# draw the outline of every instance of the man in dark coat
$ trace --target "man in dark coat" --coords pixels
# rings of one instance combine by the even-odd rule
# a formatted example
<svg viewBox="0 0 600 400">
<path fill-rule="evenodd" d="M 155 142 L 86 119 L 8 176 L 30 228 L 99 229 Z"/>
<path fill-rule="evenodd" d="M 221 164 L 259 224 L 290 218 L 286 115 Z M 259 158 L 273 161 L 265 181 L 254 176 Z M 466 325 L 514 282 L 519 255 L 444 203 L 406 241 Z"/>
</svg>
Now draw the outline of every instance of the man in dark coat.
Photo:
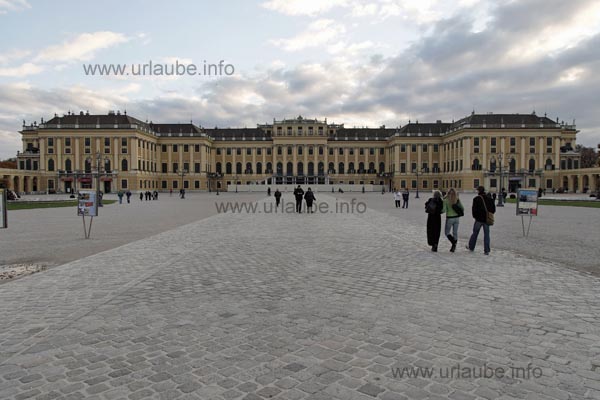
<svg viewBox="0 0 600 400">
<path fill-rule="evenodd" d="M 312 207 L 313 205 L 313 201 L 317 200 L 316 199 L 313 192 L 312 192 L 310 188 L 309 187 L 306 193 L 305 192 L 304 198 L 306 202 L 307 210 L 308 213 L 313 213 Z"/>
<path fill-rule="evenodd" d="M 485 255 L 489 255 L 490 251 L 490 234 L 487 214 L 488 212 L 493 214 L 497 211 L 494 202 L 491 197 L 487 196 L 485 192 L 485 188 L 482 186 L 478 186 L 478 195 L 473 200 L 472 211 L 472 215 L 475 220 L 472 234 L 467 246 L 467 250 L 474 251 L 479 232 L 483 227 L 484 233 L 484 251 Z"/>
<path fill-rule="evenodd" d="M 276 202 L 276 208 L 278 208 L 280 204 L 282 194 L 281 193 L 277 188 L 274 194 L 274 195 Z"/>
<path fill-rule="evenodd" d="M 303 195 L 304 197 L 304 192 L 300 185 L 298 185 L 298 187 L 294 190 L 294 194 L 296 202 L 296 212 L 301 214 Z"/>
<path fill-rule="evenodd" d="M 427 222 L 427 235 L 428 245 L 431 246 L 433 252 L 437 252 L 441 231 L 441 216 L 443 209 L 443 202 L 440 191 L 435 190 L 432 197 L 425 204 L 425 209 L 428 215 Z"/>
</svg>

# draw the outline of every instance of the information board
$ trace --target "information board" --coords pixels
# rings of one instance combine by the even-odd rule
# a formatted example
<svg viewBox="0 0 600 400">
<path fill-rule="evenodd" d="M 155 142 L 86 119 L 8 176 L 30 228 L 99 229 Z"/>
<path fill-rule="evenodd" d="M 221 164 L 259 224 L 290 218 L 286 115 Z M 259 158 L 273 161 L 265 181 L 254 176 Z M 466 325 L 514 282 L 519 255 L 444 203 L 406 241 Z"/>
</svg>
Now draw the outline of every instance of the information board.
<svg viewBox="0 0 600 400">
<path fill-rule="evenodd" d="M 88 216 L 93 217 L 98 215 L 98 211 L 97 196 L 95 191 L 80 191 L 78 197 L 77 216 Z"/>
<path fill-rule="evenodd" d="M 538 191 L 534 189 L 519 189 L 517 193 L 517 203 L 516 212 L 517 216 L 521 215 L 538 216 Z"/>
<path fill-rule="evenodd" d="M 0 229 L 7 228 L 7 196 L 6 189 L 0 189 Z"/>
</svg>

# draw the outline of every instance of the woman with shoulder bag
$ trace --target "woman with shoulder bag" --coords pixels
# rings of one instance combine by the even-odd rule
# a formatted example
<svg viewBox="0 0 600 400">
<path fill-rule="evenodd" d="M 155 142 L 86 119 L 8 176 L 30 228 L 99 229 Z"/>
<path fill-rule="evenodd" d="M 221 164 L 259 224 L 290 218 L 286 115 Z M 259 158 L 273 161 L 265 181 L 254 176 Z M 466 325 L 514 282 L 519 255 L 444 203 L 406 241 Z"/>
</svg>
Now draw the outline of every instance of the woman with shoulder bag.
<svg viewBox="0 0 600 400">
<path fill-rule="evenodd" d="M 443 211 L 446 215 L 445 230 L 445 235 L 451 243 L 451 247 L 450 252 L 455 252 L 458 239 L 458 234 L 459 218 L 464 216 L 464 207 L 460 201 L 458 194 L 454 188 L 450 188 L 443 202 Z"/>
</svg>

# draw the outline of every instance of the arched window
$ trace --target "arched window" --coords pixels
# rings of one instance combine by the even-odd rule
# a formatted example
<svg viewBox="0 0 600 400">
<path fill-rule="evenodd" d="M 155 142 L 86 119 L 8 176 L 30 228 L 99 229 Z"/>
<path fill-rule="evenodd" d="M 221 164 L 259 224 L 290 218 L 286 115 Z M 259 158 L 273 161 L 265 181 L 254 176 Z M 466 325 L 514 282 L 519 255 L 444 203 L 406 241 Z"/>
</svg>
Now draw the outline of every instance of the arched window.
<svg viewBox="0 0 600 400">
<path fill-rule="evenodd" d="M 303 147 L 302 145 L 298 145 L 297 155 L 298 153 L 298 155 L 302 155 L 303 153 Z"/>
<path fill-rule="evenodd" d="M 479 168 L 481 168 L 479 160 L 476 157 L 473 161 L 472 168 L 472 170 L 476 171 L 481 169 Z"/>
<path fill-rule="evenodd" d="M 123 159 L 121 165 L 121 171 L 128 171 L 128 163 L 127 159 Z"/>
<path fill-rule="evenodd" d="M 546 161 L 545 168 L 547 170 L 552 170 L 553 168 L 552 159 L 548 158 Z"/>
<path fill-rule="evenodd" d="M 376 172 L 375 170 L 375 166 L 374 162 L 370 162 L 369 164 L 369 168 L 368 173 L 372 174 Z"/>
<path fill-rule="evenodd" d="M 344 174 L 344 163 L 342 162 L 340 162 L 338 166 L 338 174 Z"/>
<path fill-rule="evenodd" d="M 258 162 L 256 166 L 256 173 L 258 174 L 262 174 L 262 163 L 260 162 Z"/>
<path fill-rule="evenodd" d="M 252 163 L 248 162 L 246 164 L 245 173 L 248 174 L 252 174 Z"/>
<path fill-rule="evenodd" d="M 385 164 L 384 162 L 380 162 L 379 165 L 379 173 L 382 174 L 385 172 Z"/>
<path fill-rule="evenodd" d="M 513 158 L 512 158 L 509 163 L 509 171 L 512 173 L 516 172 L 516 160 Z"/>
<path fill-rule="evenodd" d="M 279 175 L 283 175 L 283 164 L 280 162 L 278 162 L 277 165 L 277 169 L 276 174 Z"/>
<path fill-rule="evenodd" d="M 91 172 L 91 159 L 89 158 L 85 160 L 85 166 L 84 166 L 86 174 Z"/>
<path fill-rule="evenodd" d="M 106 172 L 110 172 L 111 170 L 111 163 L 109 159 L 105 159 L 104 165 L 105 169 Z"/>
<path fill-rule="evenodd" d="M 496 166 L 496 160 L 494 159 L 493 158 L 490 162 L 490 172 L 495 172 L 497 167 Z"/>
<path fill-rule="evenodd" d="M 324 175 L 324 164 L 323 162 L 319 162 L 318 165 L 318 175 Z"/>
<path fill-rule="evenodd" d="M 319 146 L 318 154 L 321 155 L 325 154 L 324 153 L 324 149 L 323 146 Z"/>
<path fill-rule="evenodd" d="M 286 166 L 286 172 L 288 176 L 292 176 L 293 174 L 293 164 L 292 162 L 288 162 Z"/>
<path fill-rule="evenodd" d="M 277 146 L 277 155 L 282 155 L 282 146 Z"/>
<path fill-rule="evenodd" d="M 361 174 L 365 173 L 364 164 L 364 162 L 360 162 L 359 165 L 358 169 L 358 173 Z"/>
<path fill-rule="evenodd" d="M 54 171 L 55 167 L 55 163 L 53 159 L 49 159 L 48 162 L 48 171 Z"/>
<path fill-rule="evenodd" d="M 328 165 L 328 173 L 332 173 L 331 174 L 335 173 L 335 167 L 333 162 L 330 162 Z"/>
<path fill-rule="evenodd" d="M 217 162 L 216 165 L 216 173 L 217 173 L 221 174 L 222 172 L 222 166 L 221 162 Z"/>
<path fill-rule="evenodd" d="M 70 159 L 66 159 L 65 164 L 65 169 L 67 172 L 71 172 L 72 170 L 72 161 Z"/>
<path fill-rule="evenodd" d="M 351 174 L 355 173 L 354 163 L 352 162 L 350 162 L 348 168 L 348 173 Z"/>
<path fill-rule="evenodd" d="M 310 176 L 314 176 L 314 164 L 313 162 L 309 162 L 307 165 L 307 175 Z"/>
<path fill-rule="evenodd" d="M 242 174 L 242 164 L 243 163 L 240 162 L 236 163 L 236 174 Z"/>
<path fill-rule="evenodd" d="M 297 174 L 300 175 L 304 175 L 303 167 L 303 163 L 302 162 L 298 162 L 297 165 Z"/>
<path fill-rule="evenodd" d="M 534 171 L 536 166 L 535 159 L 534 160 L 533 158 L 529 160 L 529 171 L 532 172 Z"/>
<path fill-rule="evenodd" d="M 272 167 L 272 163 L 270 162 L 269 161 L 266 165 L 266 173 L 271 174 L 273 173 Z"/>
<path fill-rule="evenodd" d="M 293 150 L 292 146 L 287 146 L 287 153 L 288 155 L 292 155 L 293 151 Z"/>
<path fill-rule="evenodd" d="M 226 174 L 232 174 L 232 164 L 229 162 L 227 162 L 226 165 Z"/>
</svg>

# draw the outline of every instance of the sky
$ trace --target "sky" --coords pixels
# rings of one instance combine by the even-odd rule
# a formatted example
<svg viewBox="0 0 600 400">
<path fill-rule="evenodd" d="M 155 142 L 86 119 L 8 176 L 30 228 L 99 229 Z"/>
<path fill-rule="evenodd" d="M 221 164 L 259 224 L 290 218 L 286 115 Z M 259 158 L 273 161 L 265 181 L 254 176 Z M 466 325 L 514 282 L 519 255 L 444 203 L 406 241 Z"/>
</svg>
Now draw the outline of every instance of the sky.
<svg viewBox="0 0 600 400">
<path fill-rule="evenodd" d="M 87 111 L 96 115 L 118 110 L 145 121 L 194 123 L 206 127 L 244 127 L 300 115 L 352 126 L 402 126 L 411 121 L 455 121 L 471 113 L 533 113 L 578 125 L 578 143 L 595 147 L 600 141 L 600 75 L 594 72 L 600 70 L 600 0 L 333 0 L 111 1 L 66 1 L 0 0 L 0 159 L 14 157 L 21 148 L 20 130 L 24 119 L 27 124 L 71 112 Z M 217 76 L 193 75 L 174 76 L 138 75 L 86 76 L 83 66 L 99 64 L 137 65 L 194 64 L 198 66 L 221 63 L 232 65 L 234 73 Z"/>
</svg>

